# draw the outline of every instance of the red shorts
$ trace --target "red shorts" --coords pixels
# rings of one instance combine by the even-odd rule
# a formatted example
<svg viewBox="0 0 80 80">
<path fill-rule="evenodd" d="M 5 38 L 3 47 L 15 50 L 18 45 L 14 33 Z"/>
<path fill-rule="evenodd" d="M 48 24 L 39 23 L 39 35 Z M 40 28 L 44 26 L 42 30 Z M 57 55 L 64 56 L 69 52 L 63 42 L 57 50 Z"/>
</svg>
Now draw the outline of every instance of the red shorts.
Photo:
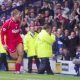
<svg viewBox="0 0 80 80">
<path fill-rule="evenodd" d="M 21 38 L 17 38 L 17 39 L 11 41 L 7 43 L 7 49 L 9 53 L 13 53 L 16 52 L 17 45 L 20 43 L 24 44 L 23 43 L 23 42 Z"/>
</svg>

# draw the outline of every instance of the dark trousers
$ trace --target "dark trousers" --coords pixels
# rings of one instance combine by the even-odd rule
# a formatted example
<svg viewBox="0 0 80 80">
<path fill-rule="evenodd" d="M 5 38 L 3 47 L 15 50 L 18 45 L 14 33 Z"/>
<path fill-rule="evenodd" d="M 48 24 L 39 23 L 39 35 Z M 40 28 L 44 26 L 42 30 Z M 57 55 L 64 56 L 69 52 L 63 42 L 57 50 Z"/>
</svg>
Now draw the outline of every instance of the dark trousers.
<svg viewBox="0 0 80 80">
<path fill-rule="evenodd" d="M 0 55 L 1 55 L 0 58 L 0 62 L 3 63 L 6 69 L 7 72 L 8 70 L 8 65 L 6 57 L 6 55 L 7 54 L 3 53 L 1 54 Z M 2 67 L 2 66 L 1 65 L 1 67 Z"/>
<path fill-rule="evenodd" d="M 79 75 L 80 77 L 80 73 L 79 68 L 80 68 L 80 64 L 76 65 L 75 66 L 75 70 L 77 74 L 77 77 Z"/>
<path fill-rule="evenodd" d="M 41 61 L 39 67 L 39 72 L 37 73 L 41 74 L 45 74 L 44 73 L 46 70 L 47 74 L 53 74 L 53 73 L 50 66 L 49 58 L 41 58 Z"/>
<path fill-rule="evenodd" d="M 38 70 L 40 62 L 38 58 L 36 57 L 38 56 L 31 56 L 33 57 L 28 57 L 28 72 L 31 73 L 32 71 L 32 60 L 35 59 L 36 65 Z"/>
</svg>

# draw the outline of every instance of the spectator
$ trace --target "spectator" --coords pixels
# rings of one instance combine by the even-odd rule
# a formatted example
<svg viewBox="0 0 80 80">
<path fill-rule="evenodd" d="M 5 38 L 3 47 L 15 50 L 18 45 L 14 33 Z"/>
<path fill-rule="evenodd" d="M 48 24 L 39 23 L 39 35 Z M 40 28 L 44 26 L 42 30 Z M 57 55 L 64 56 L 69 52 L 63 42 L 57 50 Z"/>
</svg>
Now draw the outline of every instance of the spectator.
<svg viewBox="0 0 80 80">
<path fill-rule="evenodd" d="M 65 60 L 63 61 L 67 60 L 65 61 L 70 61 L 70 53 L 68 49 L 66 48 L 62 48 L 62 55 L 61 53 L 62 57 L 61 60 Z"/>
<path fill-rule="evenodd" d="M 31 22 L 32 21 L 36 19 L 35 9 L 32 7 L 29 9 L 28 15 L 26 15 L 26 17 L 28 25 L 29 26 Z"/>
<path fill-rule="evenodd" d="M 73 62 L 75 65 L 75 71 L 77 72 L 77 76 L 79 76 L 80 74 L 79 67 L 80 69 L 80 45 L 78 45 L 77 48 L 76 53 L 76 57 L 73 61 Z"/>
<path fill-rule="evenodd" d="M 15 8 L 16 7 L 16 3 L 14 1 L 12 4 L 12 8 Z"/>
<path fill-rule="evenodd" d="M 76 11 L 79 7 L 79 3 L 77 2 L 78 1 L 74 2 L 74 10 Z"/>
<path fill-rule="evenodd" d="M 56 55 L 59 56 L 60 54 L 59 50 L 60 52 L 60 48 L 64 47 L 63 46 L 63 44 L 60 40 L 60 38 L 64 38 L 63 37 L 62 29 L 57 29 L 57 33 L 56 40 L 56 46 L 57 44 L 56 48 L 57 46 Z"/>
<path fill-rule="evenodd" d="M 18 0 L 17 4 L 15 5 L 19 6 L 23 4 L 23 1 L 22 0 Z"/>
<path fill-rule="evenodd" d="M 1 11 L 5 11 L 6 9 L 5 5 L 2 5 L 1 7 Z"/>
<path fill-rule="evenodd" d="M 43 5 L 39 11 L 40 15 L 41 14 L 43 13 L 44 15 L 45 11 L 49 11 L 49 15 L 54 16 L 54 12 L 51 8 L 50 5 L 51 4 L 47 2 L 43 2 Z"/>
<path fill-rule="evenodd" d="M 57 24 L 57 28 L 60 28 L 61 27 L 61 23 L 63 22 L 61 22 L 63 18 L 62 16 L 62 12 L 61 8 L 58 8 L 56 11 L 54 18 L 54 20 L 56 23 Z"/>
<path fill-rule="evenodd" d="M 27 30 L 26 30 L 28 26 L 27 23 L 28 22 L 24 19 L 22 22 L 21 27 L 21 34 L 25 35 L 26 33 L 27 35 Z"/>
<path fill-rule="evenodd" d="M 70 52 L 70 56 L 72 60 L 76 55 L 75 52 L 76 54 L 76 47 L 80 42 L 79 37 L 77 37 L 75 32 L 73 30 L 70 35 L 70 37 L 69 35 L 67 39 L 66 37 L 66 41 L 64 37 L 64 39 L 60 39 L 65 45 L 69 50 Z"/>
<path fill-rule="evenodd" d="M 57 29 L 54 25 L 52 29 L 52 34 L 55 34 L 57 37 Z"/>
<path fill-rule="evenodd" d="M 64 38 L 66 38 L 67 36 L 67 39 L 69 35 L 69 31 L 70 30 L 66 29 L 64 31 Z"/>
<path fill-rule="evenodd" d="M 62 11 L 66 13 L 70 11 L 68 1 L 65 1 L 64 4 L 64 11 Z"/>
</svg>

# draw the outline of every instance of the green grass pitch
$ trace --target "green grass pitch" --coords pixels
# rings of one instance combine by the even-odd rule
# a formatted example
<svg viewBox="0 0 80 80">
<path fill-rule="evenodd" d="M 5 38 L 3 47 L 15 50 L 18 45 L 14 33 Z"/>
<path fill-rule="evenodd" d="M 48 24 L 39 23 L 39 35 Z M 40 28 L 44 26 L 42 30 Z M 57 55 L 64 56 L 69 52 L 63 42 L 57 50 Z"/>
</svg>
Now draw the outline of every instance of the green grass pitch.
<svg viewBox="0 0 80 80">
<path fill-rule="evenodd" d="M 15 74 L 12 72 L 8 72 L 0 71 L 0 80 L 80 80 L 80 77 L 72 76 L 68 76 L 58 75 L 54 74 L 56 75 L 51 75 L 43 74 L 45 75 L 33 74 L 27 74 L 29 73 L 23 74 Z"/>
</svg>

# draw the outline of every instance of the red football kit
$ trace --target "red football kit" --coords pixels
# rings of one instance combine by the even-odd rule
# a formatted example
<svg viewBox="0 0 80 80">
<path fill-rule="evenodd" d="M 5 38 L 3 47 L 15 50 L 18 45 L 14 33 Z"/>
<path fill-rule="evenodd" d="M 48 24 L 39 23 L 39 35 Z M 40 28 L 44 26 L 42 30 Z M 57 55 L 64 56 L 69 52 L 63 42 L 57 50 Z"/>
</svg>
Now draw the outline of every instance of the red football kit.
<svg viewBox="0 0 80 80">
<path fill-rule="evenodd" d="M 7 49 L 9 53 L 14 53 L 16 50 L 16 48 L 19 43 L 23 43 L 22 39 L 20 35 L 20 22 L 19 21 L 15 21 L 11 19 L 8 20 L 4 23 L 2 28 L 1 35 L 2 44 L 5 45 L 6 44 L 7 45 Z M 5 38 L 6 35 L 6 40 Z"/>
</svg>

